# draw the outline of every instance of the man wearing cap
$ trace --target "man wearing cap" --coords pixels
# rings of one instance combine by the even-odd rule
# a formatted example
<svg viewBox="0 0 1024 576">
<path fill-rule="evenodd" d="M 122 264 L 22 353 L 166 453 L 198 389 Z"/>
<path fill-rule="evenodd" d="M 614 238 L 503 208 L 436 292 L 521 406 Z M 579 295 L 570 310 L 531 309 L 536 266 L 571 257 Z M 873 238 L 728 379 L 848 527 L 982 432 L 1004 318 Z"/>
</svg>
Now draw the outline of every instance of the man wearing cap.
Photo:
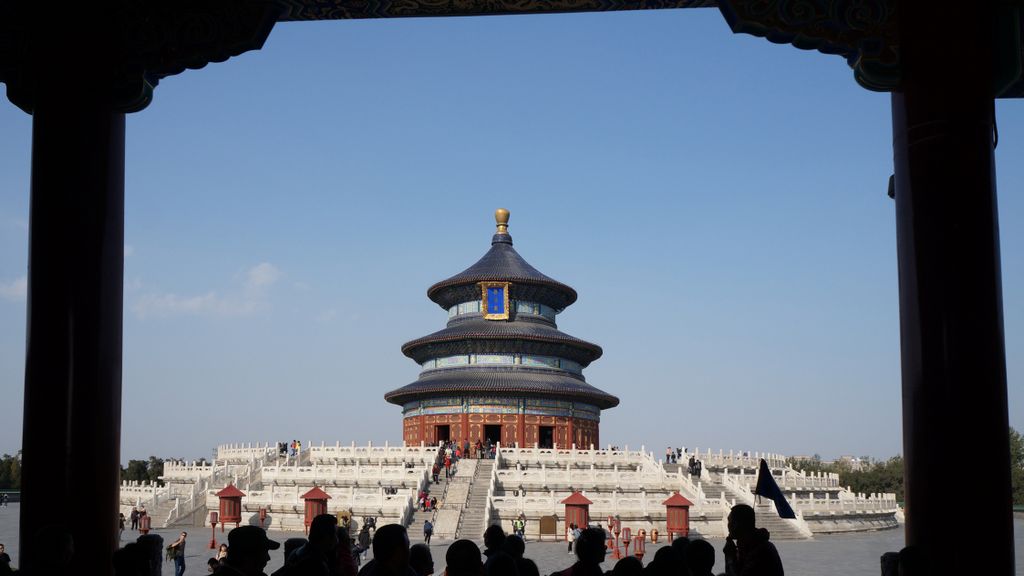
<svg viewBox="0 0 1024 576">
<path fill-rule="evenodd" d="M 270 559 L 268 551 L 277 549 L 281 546 L 278 542 L 268 539 L 264 530 L 257 526 L 241 526 L 230 531 L 228 535 L 228 555 L 214 574 L 224 576 L 265 576 L 263 571 Z"/>
</svg>

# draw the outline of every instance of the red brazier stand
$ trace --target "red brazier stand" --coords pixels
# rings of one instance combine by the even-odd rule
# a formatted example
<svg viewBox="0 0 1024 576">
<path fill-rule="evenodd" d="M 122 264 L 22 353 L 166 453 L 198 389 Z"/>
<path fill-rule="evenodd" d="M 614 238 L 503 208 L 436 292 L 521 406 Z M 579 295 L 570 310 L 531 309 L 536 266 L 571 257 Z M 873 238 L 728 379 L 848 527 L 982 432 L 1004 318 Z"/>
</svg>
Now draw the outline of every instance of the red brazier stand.
<svg viewBox="0 0 1024 576">
<path fill-rule="evenodd" d="M 674 535 L 678 535 L 683 537 L 687 537 L 689 533 L 689 508 L 694 504 L 677 492 L 662 503 L 666 506 L 667 520 L 667 529 L 668 537 L 670 542 L 674 539 Z"/>
<path fill-rule="evenodd" d="M 589 506 L 594 503 L 577 491 L 565 499 L 560 502 L 565 505 L 565 526 L 567 535 L 571 524 L 575 524 L 581 528 L 586 528 L 589 523 Z"/>
<path fill-rule="evenodd" d="M 331 496 L 315 485 L 311 490 L 301 496 L 305 503 L 305 513 L 304 524 L 307 536 L 313 519 L 318 515 L 327 513 L 327 501 Z"/>
<path fill-rule="evenodd" d="M 240 525 L 242 508 L 240 499 L 246 495 L 238 489 L 230 482 L 225 488 L 215 494 L 219 499 L 219 516 L 223 534 L 224 530 L 224 525 L 228 523 L 234 523 L 236 528 Z"/>
</svg>

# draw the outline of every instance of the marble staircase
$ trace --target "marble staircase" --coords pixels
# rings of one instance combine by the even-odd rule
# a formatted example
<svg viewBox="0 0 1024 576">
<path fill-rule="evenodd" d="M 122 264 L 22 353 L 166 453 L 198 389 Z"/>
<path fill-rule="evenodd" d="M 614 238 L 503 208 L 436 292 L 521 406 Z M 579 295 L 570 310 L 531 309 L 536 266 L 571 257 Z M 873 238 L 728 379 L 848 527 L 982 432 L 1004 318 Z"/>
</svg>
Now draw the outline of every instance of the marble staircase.
<svg viewBox="0 0 1024 576">
<path fill-rule="evenodd" d="M 476 469 L 471 482 L 467 502 L 462 511 L 458 529 L 456 534 L 457 538 L 469 539 L 479 543 L 483 542 L 483 533 L 486 528 L 485 524 L 486 509 L 488 505 L 488 491 L 495 461 L 490 459 L 477 461 Z"/>
</svg>

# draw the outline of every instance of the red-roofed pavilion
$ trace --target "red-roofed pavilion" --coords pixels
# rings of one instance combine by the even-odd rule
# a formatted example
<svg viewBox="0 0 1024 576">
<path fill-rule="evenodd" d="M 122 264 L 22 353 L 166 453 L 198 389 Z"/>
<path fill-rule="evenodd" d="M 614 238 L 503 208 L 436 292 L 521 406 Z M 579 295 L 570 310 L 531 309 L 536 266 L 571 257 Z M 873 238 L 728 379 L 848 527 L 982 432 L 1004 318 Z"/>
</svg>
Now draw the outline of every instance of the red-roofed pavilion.
<svg viewBox="0 0 1024 576">
<path fill-rule="evenodd" d="M 687 537 L 689 533 L 689 508 L 694 504 L 677 492 L 661 503 L 666 507 L 667 518 L 666 523 L 666 531 L 670 542 L 674 539 L 674 534 L 684 537 Z"/>
<path fill-rule="evenodd" d="M 224 524 L 229 523 L 233 523 L 238 527 L 241 521 L 241 511 L 242 513 L 241 498 L 246 495 L 230 482 L 226 487 L 215 494 L 219 499 L 219 511 L 222 533 L 224 530 Z"/>
<path fill-rule="evenodd" d="M 560 502 L 565 505 L 565 528 L 567 533 L 570 525 L 574 524 L 582 528 L 586 528 L 589 523 L 589 506 L 594 503 L 581 494 L 578 490 Z"/>
<path fill-rule="evenodd" d="M 301 496 L 305 503 L 305 513 L 304 524 L 307 535 L 309 528 L 314 518 L 319 515 L 327 513 L 327 500 L 332 497 L 316 485 L 313 488 Z"/>
</svg>

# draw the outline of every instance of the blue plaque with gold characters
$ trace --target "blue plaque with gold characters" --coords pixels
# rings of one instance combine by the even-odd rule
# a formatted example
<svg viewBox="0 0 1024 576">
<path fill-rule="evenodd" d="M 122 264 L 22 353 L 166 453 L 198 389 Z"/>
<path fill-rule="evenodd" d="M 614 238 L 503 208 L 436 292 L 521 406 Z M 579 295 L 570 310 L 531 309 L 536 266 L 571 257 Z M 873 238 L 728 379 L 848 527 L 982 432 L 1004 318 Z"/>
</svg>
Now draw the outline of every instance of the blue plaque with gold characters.
<svg viewBox="0 0 1024 576">
<path fill-rule="evenodd" d="M 481 308 L 484 314 L 484 318 L 488 320 L 507 320 L 509 317 L 509 301 L 510 283 L 506 282 L 482 282 L 480 284 L 482 291 L 482 297 Z"/>
</svg>

